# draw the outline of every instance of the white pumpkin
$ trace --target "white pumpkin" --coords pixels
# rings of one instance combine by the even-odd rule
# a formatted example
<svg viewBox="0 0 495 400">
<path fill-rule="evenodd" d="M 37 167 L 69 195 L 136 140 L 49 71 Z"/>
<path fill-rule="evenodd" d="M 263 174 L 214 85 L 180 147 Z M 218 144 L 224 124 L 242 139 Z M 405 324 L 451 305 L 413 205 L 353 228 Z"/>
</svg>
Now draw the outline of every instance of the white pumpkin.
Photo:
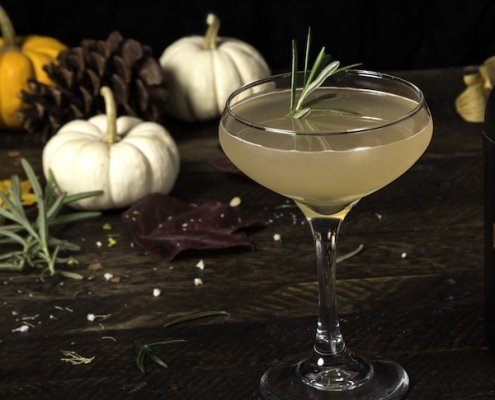
<svg viewBox="0 0 495 400">
<path fill-rule="evenodd" d="M 203 121 L 215 118 L 222 113 L 229 95 L 241 86 L 252 81 L 268 76 L 270 72 L 266 62 L 258 51 L 250 45 L 238 39 L 218 37 L 219 21 L 215 15 L 209 14 L 207 18 L 208 29 L 205 36 L 192 36 L 181 38 L 166 48 L 160 58 L 160 63 L 164 72 L 170 93 L 170 99 L 168 103 L 168 112 L 177 118 L 187 121 Z"/>
<path fill-rule="evenodd" d="M 157 192 L 166 194 L 172 189 L 179 171 L 179 153 L 176 144 L 165 128 L 155 122 L 145 122 L 138 118 L 127 116 L 116 118 L 115 103 L 110 88 L 104 87 L 101 91 L 106 103 L 106 115 L 98 115 L 87 120 L 74 120 L 64 125 L 48 142 L 44 148 L 42 159 L 44 173 L 47 177 L 50 169 L 53 173 L 60 189 L 70 194 L 87 191 L 102 190 L 104 194 L 83 200 L 70 204 L 76 208 L 91 210 L 101 210 L 125 207 L 130 205 L 149 193 Z"/>
</svg>

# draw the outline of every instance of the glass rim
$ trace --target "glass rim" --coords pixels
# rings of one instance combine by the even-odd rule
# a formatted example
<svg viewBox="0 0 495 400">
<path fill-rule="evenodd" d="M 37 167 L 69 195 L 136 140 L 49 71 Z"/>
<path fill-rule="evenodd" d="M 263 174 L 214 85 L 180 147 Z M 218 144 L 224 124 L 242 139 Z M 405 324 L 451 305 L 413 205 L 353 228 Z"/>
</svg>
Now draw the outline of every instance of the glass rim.
<svg viewBox="0 0 495 400">
<path fill-rule="evenodd" d="M 386 79 L 399 83 L 411 89 L 419 95 L 419 99 L 415 107 L 406 113 L 397 118 L 378 125 L 343 130 L 327 131 L 320 131 L 316 132 L 312 131 L 293 130 L 269 127 L 248 120 L 242 117 L 233 111 L 231 104 L 234 98 L 243 92 L 254 87 L 277 80 L 291 78 L 291 72 L 282 73 L 273 75 L 251 82 L 240 87 L 230 94 L 227 99 L 223 114 L 227 113 L 238 122 L 249 127 L 264 131 L 295 136 L 300 135 L 326 136 L 355 133 L 368 132 L 373 131 L 399 123 L 411 117 L 420 111 L 426 104 L 424 94 L 418 86 L 405 79 L 390 74 L 368 70 L 352 69 L 340 72 L 339 74 L 350 74 L 375 78 Z M 303 71 L 297 71 L 298 75 L 303 74 Z"/>
</svg>

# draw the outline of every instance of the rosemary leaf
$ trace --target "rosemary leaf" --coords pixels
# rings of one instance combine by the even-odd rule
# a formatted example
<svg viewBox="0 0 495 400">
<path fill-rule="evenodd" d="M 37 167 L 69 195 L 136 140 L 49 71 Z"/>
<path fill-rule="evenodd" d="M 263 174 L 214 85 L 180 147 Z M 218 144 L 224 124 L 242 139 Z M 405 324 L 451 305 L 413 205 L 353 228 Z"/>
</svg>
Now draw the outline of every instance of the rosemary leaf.
<svg viewBox="0 0 495 400">
<path fill-rule="evenodd" d="M 12 205 L 15 207 L 16 211 L 20 213 L 21 215 L 25 216 L 23 204 L 22 206 L 22 191 L 19 177 L 17 175 L 13 175 L 11 178 L 11 188 L 9 189 L 9 193 L 12 201 Z"/>
<path fill-rule="evenodd" d="M 76 280 L 81 280 L 84 278 L 81 274 L 67 271 L 65 270 L 59 270 L 61 269 L 57 270 L 57 273 L 67 278 L 70 278 Z"/>
<path fill-rule="evenodd" d="M 309 107 L 307 107 L 297 111 L 292 114 L 292 117 L 296 119 L 299 119 L 307 117 L 311 112 L 313 110 Z"/>
<path fill-rule="evenodd" d="M 14 232 L 8 229 L 3 228 L 5 227 L 0 227 L 0 236 L 4 236 L 8 238 L 12 242 L 16 242 L 22 245 L 24 245 L 25 241 L 21 236 Z"/>
<path fill-rule="evenodd" d="M 2 193 L 0 193 L 0 198 L 4 202 L 5 207 L 0 207 L 0 216 L 6 218 L 4 219 L 9 220 L 18 224 L 25 230 L 30 234 L 37 237 L 37 234 L 25 216 L 26 215 L 21 215 L 9 210 L 14 210 L 15 209 L 8 198 Z"/>
<path fill-rule="evenodd" d="M 297 47 L 296 42 L 294 39 L 292 42 L 292 63 L 291 84 L 291 93 L 290 106 L 290 110 L 294 110 L 295 105 L 296 101 L 297 79 Z"/>
<path fill-rule="evenodd" d="M 136 351 L 136 357 L 135 361 L 137 367 L 142 373 L 146 373 L 145 366 L 145 360 L 147 357 L 163 368 L 168 368 L 167 364 L 153 352 L 152 348 L 157 346 L 184 343 L 187 341 L 183 339 L 169 339 L 165 340 L 161 340 L 145 343 L 141 341 L 134 341 L 134 347 Z M 175 319 L 165 324 L 164 327 L 169 327 L 190 321 L 209 317 L 220 316 L 229 316 L 230 314 L 224 311 L 206 311 L 187 315 Z"/>
<path fill-rule="evenodd" d="M 311 27 L 308 28 L 306 43 L 305 53 L 304 72 L 304 76 L 303 85 L 306 85 L 308 74 L 309 58 L 311 39 Z M 295 72 L 292 73 L 295 74 Z M 297 68 L 296 71 L 297 73 Z"/>
<path fill-rule="evenodd" d="M 136 358 L 136 364 L 139 370 L 144 374 L 145 372 L 144 361 L 147 354 L 147 352 L 143 350 L 139 351 L 138 352 Z"/>
<path fill-rule="evenodd" d="M 315 60 L 310 70 L 308 70 L 309 64 L 309 56 L 311 45 L 311 30 L 309 27 L 307 35 L 304 61 L 303 82 L 303 87 L 299 90 L 297 88 L 297 48 L 295 40 L 292 40 L 292 58 L 291 87 L 290 110 L 288 116 L 294 119 L 302 119 L 308 116 L 314 108 L 311 107 L 318 102 L 327 98 L 335 97 L 335 94 L 325 94 L 314 98 L 306 102 L 307 97 L 316 90 L 331 76 L 359 65 L 360 64 L 354 64 L 338 68 L 340 65 L 339 61 L 332 61 L 330 55 L 326 54 L 325 47 L 322 47 Z M 359 115 L 352 111 L 349 114 Z M 300 93 L 298 100 L 297 97 L 298 90 Z"/>
<path fill-rule="evenodd" d="M 184 343 L 187 341 L 183 339 L 175 339 L 173 340 L 169 340 L 157 341 L 151 342 L 147 344 L 149 348 L 160 345 L 164 345 L 180 343 Z"/>
<path fill-rule="evenodd" d="M 64 250 L 75 251 L 79 251 L 80 250 L 80 246 L 66 240 L 61 240 L 54 237 L 50 237 L 48 241 L 49 246 L 53 247 L 58 246 L 59 246 Z"/>
<path fill-rule="evenodd" d="M 148 356 L 157 364 L 164 368 L 168 368 L 168 365 L 164 362 L 155 354 L 151 352 L 149 352 Z"/>
<path fill-rule="evenodd" d="M 43 192 L 40 183 L 33 170 L 31 166 L 26 159 L 21 159 L 21 164 L 31 184 L 34 193 L 37 199 L 38 215 L 36 222 L 37 227 L 41 242 L 46 243 L 48 234 L 48 227 L 46 223 L 46 215 Z"/>
<path fill-rule="evenodd" d="M 61 193 L 61 195 L 54 201 L 49 205 L 47 203 L 48 209 L 46 216 L 49 221 L 53 216 L 58 214 L 61 210 L 64 205 L 65 200 L 66 196 L 66 193 Z M 46 200 L 42 200 L 45 204 Z"/>
<path fill-rule="evenodd" d="M 100 195 L 104 192 L 102 191 L 92 191 L 88 192 L 80 193 L 69 195 L 68 194 L 65 200 L 65 204 L 67 204 L 84 199 Z"/>
<path fill-rule="evenodd" d="M 332 62 L 323 69 L 316 78 L 307 84 L 303 89 L 301 93 L 300 98 L 296 107 L 296 108 L 302 105 L 306 97 L 315 90 L 323 84 L 323 82 L 337 70 L 339 66 L 339 61 Z"/>
<path fill-rule="evenodd" d="M 58 273 L 63 276 L 74 279 L 83 279 L 81 275 L 73 272 L 57 270 L 57 265 L 72 258 L 59 257 L 59 253 L 65 251 L 76 251 L 80 249 L 78 245 L 50 236 L 50 228 L 55 225 L 59 225 L 79 221 L 96 216 L 101 214 L 93 212 L 83 212 L 59 216 L 64 204 L 71 200 L 93 196 L 102 192 L 94 192 L 82 193 L 69 196 L 58 189 L 54 176 L 50 173 L 43 190 L 37 177 L 27 160 L 21 159 L 22 166 L 32 188 L 37 205 L 37 215 L 33 222 L 28 217 L 22 203 L 22 189 L 19 177 L 15 175 L 11 177 L 11 183 L 8 196 L 0 192 L 0 199 L 3 204 L 0 208 L 0 214 L 8 223 L 0 228 L 0 243 L 19 247 L 13 251 L 5 252 L 0 256 L 0 270 L 23 270 L 27 268 L 33 268 L 40 269 L 42 276 L 47 273 L 52 276 Z"/>
<path fill-rule="evenodd" d="M 353 257 L 358 254 L 363 250 L 364 246 L 363 244 L 360 244 L 357 248 L 349 252 L 338 257 L 337 256 L 336 263 L 339 263 L 352 257 Z"/>
<path fill-rule="evenodd" d="M 44 197 L 45 203 L 49 208 L 53 205 L 54 199 L 56 195 L 56 190 L 58 187 L 54 176 L 52 171 L 50 169 L 49 171 L 49 175 L 45 185 Z"/>
<path fill-rule="evenodd" d="M 78 212 L 70 214 L 66 214 L 55 217 L 50 221 L 50 226 L 54 226 L 63 225 L 80 221 L 93 218 L 102 214 L 98 212 L 88 211 L 81 211 L 83 212 Z"/>
</svg>

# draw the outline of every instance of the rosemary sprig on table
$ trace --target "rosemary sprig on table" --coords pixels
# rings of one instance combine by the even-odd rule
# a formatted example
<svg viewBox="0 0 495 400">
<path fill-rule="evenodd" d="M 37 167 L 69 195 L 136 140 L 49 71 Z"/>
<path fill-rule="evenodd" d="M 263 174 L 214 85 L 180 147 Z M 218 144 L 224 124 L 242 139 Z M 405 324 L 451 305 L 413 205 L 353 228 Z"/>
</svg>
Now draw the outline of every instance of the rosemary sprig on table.
<svg viewBox="0 0 495 400">
<path fill-rule="evenodd" d="M 154 353 L 153 348 L 158 346 L 182 343 L 187 341 L 183 339 L 170 339 L 168 340 L 163 340 L 147 342 L 137 341 L 134 342 L 134 346 L 136 351 L 136 364 L 138 368 L 142 373 L 146 372 L 144 364 L 147 357 L 148 358 L 163 368 L 168 368 L 168 365 Z M 222 311 L 206 311 L 193 314 L 186 315 L 173 320 L 165 324 L 163 327 L 167 328 L 190 321 L 216 316 L 229 316 L 229 313 Z"/>
<path fill-rule="evenodd" d="M 70 264 L 74 259 L 70 257 L 63 258 L 59 254 L 64 251 L 77 251 L 81 248 L 74 243 L 51 236 L 51 228 L 57 226 L 80 221 L 100 215 L 100 212 L 82 212 L 60 215 L 63 206 L 75 201 L 101 194 L 101 190 L 70 195 L 59 191 L 54 176 L 50 173 L 43 190 L 37 177 L 27 160 L 21 158 L 21 163 L 36 198 L 37 208 L 37 214 L 36 218 L 30 218 L 22 203 L 22 195 L 20 179 L 16 174 L 11 177 L 11 186 L 8 190 L 8 194 L 0 193 L 0 198 L 3 204 L 0 208 L 0 217 L 5 219 L 8 223 L 0 228 L 0 245 L 7 245 L 17 249 L 0 254 L 0 270 L 22 271 L 27 268 L 40 269 L 42 277 L 47 274 L 51 276 L 58 274 L 75 279 L 83 279 L 80 274 L 58 269 L 58 264 Z"/>
<path fill-rule="evenodd" d="M 297 88 L 298 54 L 296 40 L 292 40 L 292 59 L 291 82 L 291 95 L 289 116 L 295 119 L 301 119 L 307 117 L 312 111 L 316 110 L 313 105 L 323 100 L 335 97 L 335 93 L 326 93 L 308 100 L 308 96 L 321 86 L 327 78 L 340 72 L 356 67 L 361 64 L 353 64 L 341 67 L 339 61 L 331 61 L 331 57 L 325 51 L 325 47 L 322 47 L 311 68 L 309 70 L 309 56 L 311 44 L 311 29 L 308 29 L 305 52 L 304 64 L 303 87 L 298 90 Z M 318 108 L 317 111 L 330 112 L 343 114 L 358 115 L 358 113 L 348 110 L 333 108 Z M 299 97 L 297 96 L 299 91 Z"/>
</svg>

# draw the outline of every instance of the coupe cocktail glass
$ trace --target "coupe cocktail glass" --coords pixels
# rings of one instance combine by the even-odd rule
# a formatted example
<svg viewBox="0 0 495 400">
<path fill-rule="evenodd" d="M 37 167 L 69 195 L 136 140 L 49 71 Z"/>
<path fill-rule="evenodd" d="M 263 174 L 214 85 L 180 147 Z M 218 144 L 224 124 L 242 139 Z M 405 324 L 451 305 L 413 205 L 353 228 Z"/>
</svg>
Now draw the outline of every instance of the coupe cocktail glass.
<svg viewBox="0 0 495 400">
<path fill-rule="evenodd" d="M 310 115 L 303 119 L 295 119 L 288 114 L 291 91 L 291 74 L 273 76 L 242 87 L 230 96 L 220 122 L 219 135 L 221 146 L 231 161 L 250 178 L 269 189 L 294 200 L 309 222 L 315 243 L 319 296 L 319 314 L 313 351 L 306 358 L 294 364 L 270 367 L 261 379 L 260 388 L 267 399 L 322 400 L 357 399 L 401 399 L 409 387 L 409 377 L 402 367 L 391 361 L 366 359 L 354 353 L 347 348 L 339 328 L 335 290 L 336 272 L 336 241 L 341 223 L 353 206 L 363 197 L 387 185 L 408 170 L 424 152 L 430 141 L 432 133 L 432 119 L 422 93 L 416 86 L 400 78 L 370 71 L 349 70 L 331 76 L 312 96 L 326 99 L 316 105 Z M 298 85 L 302 84 L 303 74 L 298 72 Z"/>
</svg>

